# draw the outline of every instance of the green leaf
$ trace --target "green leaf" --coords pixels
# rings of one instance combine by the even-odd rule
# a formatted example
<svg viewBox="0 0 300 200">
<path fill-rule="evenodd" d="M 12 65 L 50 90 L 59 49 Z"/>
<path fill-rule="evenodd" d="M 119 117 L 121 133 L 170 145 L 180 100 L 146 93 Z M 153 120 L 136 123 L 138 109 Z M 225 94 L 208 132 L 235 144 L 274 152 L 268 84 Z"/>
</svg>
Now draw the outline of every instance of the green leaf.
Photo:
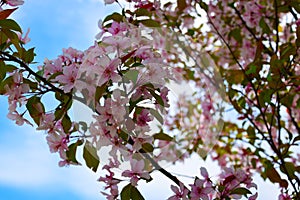
<svg viewBox="0 0 300 200">
<path fill-rule="evenodd" d="M 14 83 L 13 78 L 14 77 L 10 76 L 9 77 L 4 80 L 5 81 L 0 82 L 0 94 L 2 95 L 7 92 L 5 86 L 8 86 L 10 89 L 10 86 Z"/>
<path fill-rule="evenodd" d="M 204 2 L 202 1 L 204 0 L 201 0 L 199 4 L 200 4 L 200 7 L 206 11 L 207 13 L 208 11 L 208 5 Z"/>
<path fill-rule="evenodd" d="M 95 98 L 96 105 L 98 103 L 101 97 L 105 94 L 107 86 L 108 85 L 104 84 L 100 86 L 98 86 L 96 87 Z"/>
<path fill-rule="evenodd" d="M 299 13 L 300 13 L 300 4 L 299 0 L 292 0 L 290 3 L 291 6 Z"/>
<path fill-rule="evenodd" d="M 259 102 L 262 107 L 266 106 L 265 105 L 265 103 L 269 103 L 271 102 L 271 98 L 274 92 L 273 90 L 269 89 L 265 89 L 261 91 L 259 95 Z"/>
<path fill-rule="evenodd" d="M 129 113 L 131 113 L 135 107 L 139 102 L 143 101 L 143 98 L 141 97 L 137 99 L 138 100 L 132 101 L 130 98 L 129 105 Z"/>
<path fill-rule="evenodd" d="M 189 81 L 189 79 L 192 80 L 196 77 L 194 75 L 195 73 L 196 72 L 189 70 L 191 69 L 184 69 L 185 71 L 185 78 L 186 76 Z"/>
<path fill-rule="evenodd" d="M 10 19 L 2 19 L 4 20 L 0 20 L 0 27 L 3 29 L 16 30 L 14 31 L 22 32 L 22 31 L 20 27 L 14 20 Z"/>
<path fill-rule="evenodd" d="M 251 63 L 247 66 L 250 68 L 246 71 L 246 75 L 255 74 L 257 71 L 257 66 L 253 63 Z"/>
<path fill-rule="evenodd" d="M 39 125 L 40 123 L 40 119 L 42 115 L 45 111 L 45 109 L 42 103 L 41 102 L 39 97 L 35 96 L 32 96 L 34 97 L 29 98 L 27 102 L 26 107 L 29 112 L 30 115 L 36 124 Z"/>
<path fill-rule="evenodd" d="M 65 133 L 68 133 L 70 131 L 72 124 L 70 117 L 69 118 L 68 114 L 65 114 L 63 118 L 62 119 L 62 125 Z"/>
<path fill-rule="evenodd" d="M 7 48 L 7 44 L 8 38 L 6 34 L 1 30 L 0 33 L 0 41 L 1 47 L 0 45 L 1 50 L 3 50 Z"/>
<path fill-rule="evenodd" d="M 187 6 L 187 4 L 185 0 L 177 0 L 177 5 L 179 12 L 182 12 Z"/>
<path fill-rule="evenodd" d="M 95 172 L 96 172 L 100 162 L 98 157 L 96 148 L 88 141 L 86 141 L 83 152 L 83 157 L 85 161 L 87 166 Z"/>
<path fill-rule="evenodd" d="M 164 122 L 163 118 L 158 111 L 150 108 L 150 113 L 157 119 L 160 124 L 163 124 Z"/>
<path fill-rule="evenodd" d="M 19 53 L 20 51 L 21 53 L 22 48 L 20 47 L 20 43 L 18 35 L 13 31 L 9 29 L 1 29 L 1 33 L 2 31 L 7 37 L 10 41 L 10 43 L 11 43 L 15 46 Z M 5 41 L 4 41 L 5 43 L 7 42 Z"/>
<path fill-rule="evenodd" d="M 187 35 L 192 36 L 195 34 L 195 30 L 191 29 L 188 29 Z"/>
<path fill-rule="evenodd" d="M 250 144 L 254 144 L 256 138 L 255 129 L 251 126 L 250 125 L 247 129 L 247 134 L 250 141 L 249 140 Z"/>
<path fill-rule="evenodd" d="M 132 186 L 133 185 L 129 184 L 125 186 L 122 190 L 120 194 L 121 198 L 121 200 L 130 200 L 131 194 L 131 190 Z"/>
<path fill-rule="evenodd" d="M 246 102 L 245 98 L 244 97 L 240 97 L 237 102 L 238 104 L 241 108 L 245 108 Z"/>
<path fill-rule="evenodd" d="M 281 178 L 279 174 L 274 167 L 270 167 L 272 168 L 266 169 L 266 175 L 269 179 L 271 182 L 276 183 L 280 183 L 282 179 Z"/>
<path fill-rule="evenodd" d="M 135 13 L 136 17 L 143 16 L 151 16 L 151 14 L 147 9 L 143 8 L 140 8 L 136 10 Z"/>
<path fill-rule="evenodd" d="M 142 143 L 142 148 L 145 152 L 150 153 L 154 151 L 154 147 L 149 143 L 144 143 L 143 145 Z"/>
<path fill-rule="evenodd" d="M 126 77 L 130 80 L 135 84 L 137 80 L 139 72 L 138 70 L 130 70 L 123 75 Z"/>
<path fill-rule="evenodd" d="M 154 20 L 150 19 L 145 19 L 147 20 L 140 20 L 139 22 L 141 23 L 147 27 L 159 27 L 162 25 L 160 23 Z"/>
<path fill-rule="evenodd" d="M 123 141 L 127 142 L 128 140 L 128 132 L 127 134 L 124 130 L 120 129 L 118 131 L 119 136 L 123 139 Z"/>
<path fill-rule="evenodd" d="M 160 104 L 162 106 L 164 106 L 164 102 L 161 96 L 154 92 L 156 91 L 151 88 L 147 88 L 147 89 L 155 99 L 159 105 Z"/>
<path fill-rule="evenodd" d="M 296 178 L 295 173 L 296 169 L 294 164 L 291 162 L 286 162 L 285 165 L 285 169 L 282 164 L 280 167 L 280 169 L 283 173 L 287 174 L 294 179 Z M 286 167 L 287 173 L 285 170 Z"/>
<path fill-rule="evenodd" d="M 227 70 L 226 73 L 226 77 L 227 81 L 231 84 L 240 84 L 245 78 L 244 72 L 241 70 L 237 70 L 231 69 L 233 70 Z"/>
<path fill-rule="evenodd" d="M 144 198 L 138 190 L 138 189 L 130 184 L 126 185 L 122 190 L 120 196 L 121 196 L 121 200 L 144 200 Z"/>
<path fill-rule="evenodd" d="M 23 61 L 26 63 L 31 63 L 33 61 L 36 54 L 34 52 L 34 48 L 32 48 L 26 51 L 25 49 L 23 56 Z"/>
<path fill-rule="evenodd" d="M 123 20 L 123 16 L 120 14 L 116 12 L 112 13 L 111 15 L 109 15 L 103 20 L 103 24 L 108 21 L 112 20 L 118 22 L 124 21 Z"/>
<path fill-rule="evenodd" d="M 61 119 L 65 112 L 66 111 L 62 108 L 56 108 L 56 109 L 54 113 L 55 117 L 55 121 L 59 120 L 60 119 Z"/>
<path fill-rule="evenodd" d="M 278 6 L 278 12 L 281 13 L 281 12 L 285 13 L 289 12 L 289 4 L 287 3 L 288 4 L 284 4 L 280 6 Z"/>
<path fill-rule="evenodd" d="M 130 66 L 132 67 L 130 68 L 139 67 L 144 67 L 146 66 L 141 63 L 136 63 L 136 62 Z"/>
<path fill-rule="evenodd" d="M 136 187 L 132 187 L 131 192 L 131 199 L 134 200 L 144 200 L 144 198 L 137 188 Z"/>
<path fill-rule="evenodd" d="M 76 164 L 81 164 L 77 161 L 76 157 L 77 147 L 82 145 L 83 143 L 83 141 L 81 140 L 77 140 L 77 142 L 72 144 L 68 146 L 68 151 L 67 149 L 66 153 L 68 160 Z"/>
<path fill-rule="evenodd" d="M 88 127 L 86 122 L 80 121 L 79 124 L 81 128 L 84 133 L 88 130 Z"/>
<path fill-rule="evenodd" d="M 6 64 L 2 61 L 0 61 L 0 83 L 3 81 L 6 76 L 7 71 L 6 68 Z"/>
<path fill-rule="evenodd" d="M 159 133 L 153 135 L 154 140 L 155 139 L 167 141 L 172 141 L 173 139 L 174 138 L 162 132 Z"/>
<path fill-rule="evenodd" d="M 266 33 L 267 34 L 271 33 L 271 30 L 267 23 L 265 21 L 263 17 L 262 17 L 259 22 L 259 25 L 262 29 L 263 33 Z"/>
<path fill-rule="evenodd" d="M 229 34 L 229 37 L 233 37 L 237 42 L 241 43 L 243 38 L 241 35 L 241 29 L 240 28 L 236 28 L 236 29 L 231 30 Z"/>
<path fill-rule="evenodd" d="M 24 84 L 28 84 L 32 91 L 36 91 L 38 87 L 38 83 L 36 82 L 34 82 L 29 79 L 24 78 L 23 81 Z"/>
<path fill-rule="evenodd" d="M 232 190 L 230 194 L 234 194 L 245 195 L 246 197 L 247 194 L 251 194 L 251 193 L 248 189 L 240 187 L 241 188 L 236 188 L 233 190 Z"/>
<path fill-rule="evenodd" d="M 294 46 L 290 43 L 285 43 L 281 45 L 280 48 L 280 58 L 283 59 L 289 59 L 291 55 L 292 55 L 296 54 L 296 50 L 295 46 Z"/>
<path fill-rule="evenodd" d="M 281 98 L 280 99 L 282 104 L 287 107 L 291 107 L 294 99 L 294 95 L 286 94 Z"/>
</svg>

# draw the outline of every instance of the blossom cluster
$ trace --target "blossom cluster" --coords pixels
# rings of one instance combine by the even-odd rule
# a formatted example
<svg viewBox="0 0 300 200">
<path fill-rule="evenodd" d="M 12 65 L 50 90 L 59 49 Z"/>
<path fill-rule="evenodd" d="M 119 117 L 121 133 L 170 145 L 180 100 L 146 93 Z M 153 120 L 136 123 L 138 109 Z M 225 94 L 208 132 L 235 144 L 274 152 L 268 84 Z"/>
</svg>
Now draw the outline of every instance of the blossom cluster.
<svg viewBox="0 0 300 200">
<path fill-rule="evenodd" d="M 247 196 L 252 193 L 248 190 L 257 187 L 250 176 L 241 169 L 237 170 L 233 170 L 232 168 L 225 168 L 223 172 L 220 175 L 220 179 L 215 186 L 212 181 L 208 174 L 207 170 L 201 166 L 200 170 L 202 178 L 195 177 L 194 183 L 189 185 L 191 187 L 191 191 L 181 183 L 179 187 L 172 185 L 171 189 L 176 194 L 168 198 L 168 200 L 181 200 L 181 199 L 185 200 L 189 199 L 193 200 L 204 199 L 202 200 L 223 199 L 241 199 L 243 195 Z M 255 194 L 248 197 L 249 200 L 255 200 L 259 194 L 255 193 Z M 246 193 L 242 192 L 241 191 L 245 191 Z"/>
</svg>

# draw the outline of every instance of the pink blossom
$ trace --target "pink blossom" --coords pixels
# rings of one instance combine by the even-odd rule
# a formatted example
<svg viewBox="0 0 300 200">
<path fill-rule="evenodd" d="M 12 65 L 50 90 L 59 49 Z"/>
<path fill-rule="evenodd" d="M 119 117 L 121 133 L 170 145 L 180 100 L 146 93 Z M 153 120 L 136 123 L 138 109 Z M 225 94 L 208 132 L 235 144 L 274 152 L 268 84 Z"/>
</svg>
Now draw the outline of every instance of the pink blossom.
<svg viewBox="0 0 300 200">
<path fill-rule="evenodd" d="M 247 25 L 252 28 L 257 26 L 258 25 L 260 20 L 262 16 L 262 12 L 261 11 L 263 7 L 257 4 L 258 3 L 252 3 L 248 2 L 244 5 L 245 7 L 245 11 L 246 11 L 243 16 L 244 16 L 244 20 L 245 20 Z"/>
<path fill-rule="evenodd" d="M 18 34 L 19 40 L 25 44 L 29 42 L 30 42 L 31 39 L 28 37 L 28 35 L 30 31 L 29 27 L 24 37 L 22 37 L 22 36 L 19 32 Z"/>
<path fill-rule="evenodd" d="M 6 91 L 5 95 L 9 96 L 8 97 L 9 102 L 13 102 L 14 101 L 19 103 L 22 104 L 25 102 L 26 98 L 24 96 L 25 93 L 28 92 L 29 92 L 30 88 L 28 84 L 15 83 L 10 86 L 12 87 L 10 87 L 7 85 L 4 86 L 4 87 Z"/>
<path fill-rule="evenodd" d="M 132 148 L 135 150 L 139 150 L 141 149 L 143 144 L 146 143 L 150 143 L 150 145 L 153 141 L 153 137 L 150 136 L 143 133 L 139 133 L 141 134 L 138 134 L 138 136 L 134 138 L 134 144 Z"/>
<path fill-rule="evenodd" d="M 177 150 L 177 147 L 176 147 L 174 142 L 167 141 L 161 140 L 160 140 L 158 144 L 158 146 L 160 149 L 160 154 L 158 155 L 156 160 L 165 160 L 169 162 L 175 162 L 177 160 L 184 158 L 184 156 L 181 151 Z"/>
<path fill-rule="evenodd" d="M 47 114 L 43 114 L 40 119 L 40 123 L 38 127 L 37 126 L 37 130 L 47 130 L 49 134 L 50 133 L 51 133 L 55 131 L 55 118 L 54 113 L 51 113 Z"/>
<path fill-rule="evenodd" d="M 111 25 L 112 26 L 108 28 L 107 31 L 113 35 L 116 35 L 120 32 L 126 31 L 127 29 L 127 25 L 125 23 L 121 22 L 120 23 L 113 21 Z"/>
<path fill-rule="evenodd" d="M 152 96 L 145 86 L 141 86 L 139 87 L 134 91 L 136 92 L 132 95 L 131 99 L 134 101 L 138 100 L 141 96 L 142 97 L 145 99 L 151 98 Z"/>
<path fill-rule="evenodd" d="M 55 133 L 51 133 L 47 135 L 46 139 L 49 146 L 50 150 L 51 153 L 60 152 L 62 155 L 62 152 L 68 149 L 68 145 L 67 144 L 69 141 L 68 135 Z"/>
<path fill-rule="evenodd" d="M 110 45 L 109 48 L 111 48 L 115 49 L 119 52 L 124 50 L 130 47 L 131 46 L 131 42 L 132 42 L 130 38 L 122 36 L 117 35 L 115 36 L 104 37 L 102 41 L 103 41 L 103 43 Z M 120 56 L 119 54 L 118 56 Z"/>
<path fill-rule="evenodd" d="M 119 80 L 120 78 L 120 77 L 116 71 L 117 71 L 117 68 L 120 63 L 120 59 L 116 58 L 116 59 L 111 60 L 108 65 L 103 68 L 100 69 L 100 76 L 99 80 L 98 85 L 102 85 L 108 81 L 111 80 L 115 82 Z"/>
<path fill-rule="evenodd" d="M 97 142 L 97 147 L 99 148 L 103 146 L 108 146 L 113 144 L 117 149 L 115 142 L 115 137 L 117 134 L 117 128 L 114 126 L 109 126 L 105 123 L 107 122 L 100 122 L 98 121 L 96 122 L 91 124 L 90 126 L 90 130 L 91 134 L 94 138 L 93 141 Z M 99 117 L 95 117 L 97 121 L 99 118 L 100 119 Z M 108 123 L 110 123 L 109 121 Z M 98 136 L 100 137 L 97 137 Z"/>
<path fill-rule="evenodd" d="M 151 47 L 146 46 L 142 46 L 142 47 L 138 49 L 135 53 L 135 56 L 144 60 L 149 59 L 154 57 L 153 52 L 150 48 Z"/>
<path fill-rule="evenodd" d="M 134 116 L 136 120 L 136 124 L 140 126 L 146 126 L 149 124 L 147 123 L 153 120 L 153 118 L 150 114 L 149 110 L 147 109 L 141 109 L 143 110 L 139 113 L 135 112 L 134 115 Z"/>
<path fill-rule="evenodd" d="M 71 91 L 71 90 L 74 86 L 75 81 L 77 76 L 78 69 L 75 64 L 73 64 L 68 66 L 67 66 L 63 68 L 63 73 L 62 75 L 58 75 L 55 80 L 64 85 L 63 89 L 66 93 Z"/>
<path fill-rule="evenodd" d="M 278 198 L 278 200 L 292 200 L 292 198 L 287 194 L 280 194 Z"/>
<path fill-rule="evenodd" d="M 203 167 L 201 167 L 200 170 L 201 175 L 205 178 L 203 179 L 196 178 L 194 184 L 191 184 L 191 199 L 193 200 L 197 200 L 201 198 L 203 200 L 209 200 L 209 194 L 213 194 L 214 189 L 213 189 L 207 170 Z"/>
<path fill-rule="evenodd" d="M 202 167 L 201 166 L 200 171 L 201 175 L 206 179 L 204 180 L 208 180 L 209 178 L 208 172 L 207 172 L 206 168 Z"/>
<path fill-rule="evenodd" d="M 190 185 L 192 189 L 191 190 L 191 200 L 196 200 L 200 199 L 205 200 L 209 200 L 209 194 L 210 194 L 214 191 L 211 185 L 212 184 L 205 185 L 206 181 L 205 180 L 197 179 L 196 179 L 194 184 L 192 185 Z"/>
<path fill-rule="evenodd" d="M 70 161 L 66 160 L 61 160 L 61 162 L 60 160 L 58 164 L 60 168 L 61 167 L 68 166 L 70 163 Z"/>
<path fill-rule="evenodd" d="M 24 96 L 25 93 L 29 92 L 30 88 L 28 84 L 23 83 L 23 77 L 22 73 L 16 72 L 12 75 L 13 81 L 14 82 L 10 85 L 4 85 L 5 93 L 8 97 L 8 101 L 11 103 L 12 102 L 23 104 L 24 103 L 26 99 Z"/>
<path fill-rule="evenodd" d="M 83 76 L 85 77 L 76 80 L 75 83 L 76 92 L 77 91 L 83 93 L 84 91 L 87 92 L 85 96 L 84 96 L 87 105 L 91 105 L 91 102 L 93 102 L 96 107 L 97 102 L 94 102 L 95 100 L 94 96 L 96 91 L 96 84 L 95 79 L 91 76 Z M 80 77 L 80 75 L 77 75 L 78 79 Z"/>
<path fill-rule="evenodd" d="M 95 44 L 87 49 L 84 53 L 83 61 L 81 66 L 81 70 L 82 68 L 85 72 L 85 70 L 89 70 L 91 66 L 95 65 L 100 58 L 101 58 L 101 64 L 102 62 L 102 56 L 105 52 L 103 47 L 100 47 L 98 43 L 96 41 Z M 95 74 L 95 71 L 90 71 L 94 74 Z M 104 58 L 106 58 L 105 56 Z"/>
<path fill-rule="evenodd" d="M 7 115 L 8 118 L 15 121 L 17 125 L 21 126 L 25 123 L 29 124 L 33 126 L 28 120 L 23 117 L 23 115 L 21 115 L 16 111 L 12 112 L 9 112 Z"/>
<path fill-rule="evenodd" d="M 99 114 L 99 116 L 97 116 L 97 120 L 100 122 L 107 122 L 111 124 L 115 123 L 114 122 L 113 114 L 112 109 L 112 99 L 110 98 L 106 98 L 104 102 L 104 106 L 97 106 L 97 108 L 96 109 Z"/>
<path fill-rule="evenodd" d="M 115 178 L 114 177 L 115 173 L 111 171 L 111 168 L 115 168 L 119 166 L 120 163 L 118 161 L 114 162 L 110 159 L 110 160 L 109 164 L 106 165 L 102 168 L 105 169 L 110 173 L 107 175 L 104 176 L 106 177 L 101 177 L 97 180 L 100 182 L 102 182 L 106 184 L 105 190 L 110 189 L 110 193 L 108 194 L 104 192 L 101 192 L 102 194 L 106 196 L 107 199 L 115 200 L 119 193 L 117 184 L 121 183 L 119 182 L 121 181 Z"/>
<path fill-rule="evenodd" d="M 255 195 L 250 196 L 248 200 L 256 200 L 258 196 L 258 193 L 253 194 Z"/>
<path fill-rule="evenodd" d="M 113 99 L 111 107 L 114 118 L 117 123 L 123 123 L 126 113 L 126 106 L 129 100 L 128 99 L 128 98 L 121 95 L 121 90 L 117 89 L 113 91 Z"/>
<path fill-rule="evenodd" d="M 203 109 L 203 114 L 205 118 L 205 120 L 210 120 L 212 116 L 211 117 L 211 112 L 213 109 L 213 103 L 211 98 L 209 94 L 206 94 L 205 97 L 204 101 L 201 103 L 202 111 Z"/>
<path fill-rule="evenodd" d="M 251 187 L 257 188 L 256 184 L 253 183 L 250 174 L 241 169 L 235 170 L 231 168 L 225 168 L 223 172 L 221 173 L 220 177 L 225 179 L 223 181 L 221 184 L 224 186 L 224 190 L 221 192 L 221 196 L 225 197 L 226 196 L 233 196 L 238 199 L 241 198 L 241 195 L 235 195 L 237 194 L 231 195 L 231 191 L 235 189 L 244 185 L 248 188 L 253 188 Z M 254 197 L 252 198 L 255 198 L 255 194 Z"/>
<path fill-rule="evenodd" d="M 143 62 L 143 64 L 147 66 L 147 71 L 141 75 L 138 79 L 137 84 L 141 84 L 140 85 L 147 83 L 151 83 L 160 85 L 164 85 L 165 83 L 165 79 L 170 77 L 168 73 L 168 69 L 163 66 L 162 65 L 157 58 L 152 58 L 154 59 L 150 59 Z"/>
<path fill-rule="evenodd" d="M 105 4 L 111 4 L 115 2 L 117 0 L 104 0 Z"/>
<path fill-rule="evenodd" d="M 188 198 L 187 199 L 187 195 L 189 192 L 187 188 L 185 188 L 185 186 L 181 183 L 180 182 L 180 187 L 178 188 L 177 186 L 171 185 L 171 190 L 176 194 L 168 198 L 168 200 L 187 200 Z"/>
<path fill-rule="evenodd" d="M 162 99 L 164 104 L 163 104 L 165 108 L 167 108 L 171 105 L 167 102 L 169 102 L 168 96 L 169 92 L 169 89 L 167 87 L 163 87 L 160 91 L 160 96 Z"/>
<path fill-rule="evenodd" d="M 70 62 L 69 64 L 73 62 L 77 62 L 75 63 L 81 62 L 84 55 L 83 52 L 78 50 L 71 47 L 70 47 L 66 49 L 63 49 L 63 55 L 59 57 L 63 58 L 62 61 L 63 62 L 69 61 Z"/>
<path fill-rule="evenodd" d="M 61 72 L 62 72 L 63 68 L 62 70 L 62 60 L 60 58 L 53 60 L 55 61 L 51 60 L 48 60 L 47 57 L 44 61 L 44 77 L 48 78 L 50 76 L 56 73 Z"/>
<path fill-rule="evenodd" d="M 24 4 L 24 1 L 22 0 L 6 0 L 6 3 L 10 5 L 11 6 L 18 6 Z"/>
<path fill-rule="evenodd" d="M 130 181 L 133 186 L 136 186 L 139 179 L 142 178 L 148 180 L 151 178 L 149 174 L 149 173 L 144 171 L 144 167 L 145 165 L 144 160 L 139 160 L 131 159 L 130 163 L 131 165 L 131 170 L 125 170 L 122 174 L 122 176 L 129 177 L 131 178 Z"/>
</svg>

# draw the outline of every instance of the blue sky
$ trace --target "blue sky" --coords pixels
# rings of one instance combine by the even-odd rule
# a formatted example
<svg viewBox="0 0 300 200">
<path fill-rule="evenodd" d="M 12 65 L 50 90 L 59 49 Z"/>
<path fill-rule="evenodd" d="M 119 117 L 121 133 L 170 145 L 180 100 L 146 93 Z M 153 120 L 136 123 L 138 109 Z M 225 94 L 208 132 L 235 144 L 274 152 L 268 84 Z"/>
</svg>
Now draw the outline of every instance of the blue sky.
<svg viewBox="0 0 300 200">
<path fill-rule="evenodd" d="M 8 200 L 27 199 L 34 200 L 69 199 L 76 200 L 103 199 L 99 193 L 102 187 L 96 180 L 99 177 L 85 167 L 78 167 L 58 168 L 58 155 L 50 153 L 45 140 L 45 134 L 42 132 L 38 132 L 33 128 L 29 126 L 25 126 L 19 127 L 6 118 L 7 110 L 7 101 L 5 97 L 0 96 L 0 166 L 0 200 Z M 25 4 L 19 8 L 13 16 L 20 24 L 24 31 L 31 29 L 30 35 L 31 41 L 27 47 L 36 47 L 37 56 L 35 61 L 42 63 L 46 56 L 50 59 L 54 58 L 61 53 L 62 49 L 71 46 L 83 50 L 93 44 L 94 38 L 98 31 L 97 23 L 99 19 L 119 8 L 111 5 L 105 7 L 102 0 L 61 0 L 57 1 L 47 0 L 25 0 Z M 171 193 L 170 188 L 170 181 L 155 172 L 154 179 L 150 184 L 141 184 L 141 193 L 149 199 L 166 199 Z M 184 164 L 180 164 L 175 167 L 168 167 L 168 170 L 188 175 L 198 175 L 200 166 L 207 165 L 211 174 L 215 174 L 214 169 L 211 164 L 204 164 L 198 158 L 194 157 Z M 274 196 L 275 189 L 266 185 L 264 191 L 272 191 L 269 200 Z M 268 199 L 267 193 L 263 192 L 260 199 Z"/>
</svg>

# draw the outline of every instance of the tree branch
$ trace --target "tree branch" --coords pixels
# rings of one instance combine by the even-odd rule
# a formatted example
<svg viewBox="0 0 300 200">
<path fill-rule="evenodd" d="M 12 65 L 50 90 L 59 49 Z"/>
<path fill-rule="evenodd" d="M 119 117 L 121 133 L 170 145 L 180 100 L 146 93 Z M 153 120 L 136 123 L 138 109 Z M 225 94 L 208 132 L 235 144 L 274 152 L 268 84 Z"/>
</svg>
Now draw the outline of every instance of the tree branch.
<svg viewBox="0 0 300 200">
<path fill-rule="evenodd" d="M 58 92 L 64 95 L 70 96 L 70 94 L 64 92 L 62 89 L 58 88 L 51 83 L 45 78 L 41 76 L 35 72 L 25 63 L 21 60 L 13 56 L 6 52 L 2 51 L 1 50 L 0 55 L 2 56 L 1 60 L 2 59 L 6 61 L 10 61 L 18 63 L 19 65 L 29 72 L 29 74 L 33 75 L 34 76 L 38 79 L 39 79 L 46 85 L 50 87 L 53 91 Z"/>
</svg>

